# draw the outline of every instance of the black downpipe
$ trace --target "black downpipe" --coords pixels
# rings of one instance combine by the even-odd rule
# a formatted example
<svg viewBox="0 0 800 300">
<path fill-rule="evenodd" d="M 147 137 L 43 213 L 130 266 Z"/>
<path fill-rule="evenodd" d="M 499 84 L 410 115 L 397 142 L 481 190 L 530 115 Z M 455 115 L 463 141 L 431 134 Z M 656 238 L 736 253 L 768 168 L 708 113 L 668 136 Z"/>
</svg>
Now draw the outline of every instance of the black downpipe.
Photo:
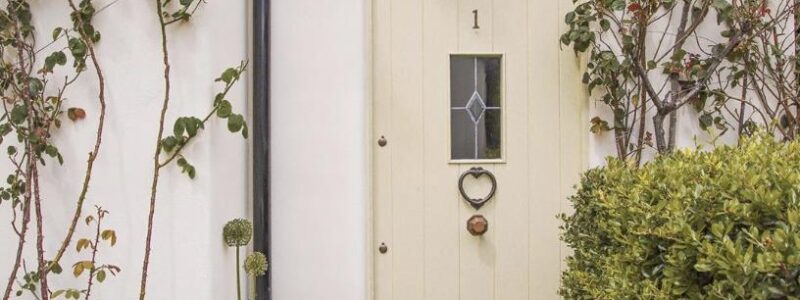
<svg viewBox="0 0 800 300">
<path fill-rule="evenodd" d="M 270 48 L 270 0 L 253 0 L 253 45 L 252 74 L 253 100 L 252 104 L 253 114 L 253 138 L 253 198 L 254 250 L 264 253 L 271 260 L 270 241 L 270 153 Z M 266 275 L 258 278 L 256 282 L 257 300 L 271 300 L 271 267 Z"/>
</svg>

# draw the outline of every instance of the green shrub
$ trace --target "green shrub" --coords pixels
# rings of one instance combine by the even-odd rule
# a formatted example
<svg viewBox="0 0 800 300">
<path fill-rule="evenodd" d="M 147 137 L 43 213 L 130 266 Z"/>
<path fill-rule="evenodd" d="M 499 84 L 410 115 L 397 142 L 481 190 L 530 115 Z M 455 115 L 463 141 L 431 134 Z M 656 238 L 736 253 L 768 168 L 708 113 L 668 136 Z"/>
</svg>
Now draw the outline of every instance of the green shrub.
<svg viewBox="0 0 800 300">
<path fill-rule="evenodd" d="M 563 216 L 563 239 L 575 252 L 567 260 L 568 267 L 562 275 L 561 295 L 568 299 L 798 299 L 800 295 L 800 199 L 800 142 L 778 143 L 767 137 L 755 137 L 745 140 L 740 147 L 721 147 L 710 152 L 682 151 L 661 157 L 640 168 L 631 167 L 620 161 L 609 160 L 606 167 L 590 170 L 584 176 L 576 195 L 571 198 L 575 211 L 571 216 Z"/>
</svg>

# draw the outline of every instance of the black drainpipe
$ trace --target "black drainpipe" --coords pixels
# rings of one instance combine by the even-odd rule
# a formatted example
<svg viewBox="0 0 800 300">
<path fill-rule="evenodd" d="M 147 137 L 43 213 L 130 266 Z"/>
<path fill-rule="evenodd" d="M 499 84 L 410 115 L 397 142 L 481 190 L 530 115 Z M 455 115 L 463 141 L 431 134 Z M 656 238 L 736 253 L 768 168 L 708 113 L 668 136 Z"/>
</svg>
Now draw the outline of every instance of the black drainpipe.
<svg viewBox="0 0 800 300">
<path fill-rule="evenodd" d="M 253 173 L 253 197 L 254 249 L 263 253 L 271 260 L 270 243 L 270 149 L 270 71 L 270 0 L 253 0 L 253 35 L 252 84 L 253 90 L 252 110 Z M 258 277 L 256 285 L 257 300 L 271 300 L 271 267 L 266 276 Z"/>
</svg>

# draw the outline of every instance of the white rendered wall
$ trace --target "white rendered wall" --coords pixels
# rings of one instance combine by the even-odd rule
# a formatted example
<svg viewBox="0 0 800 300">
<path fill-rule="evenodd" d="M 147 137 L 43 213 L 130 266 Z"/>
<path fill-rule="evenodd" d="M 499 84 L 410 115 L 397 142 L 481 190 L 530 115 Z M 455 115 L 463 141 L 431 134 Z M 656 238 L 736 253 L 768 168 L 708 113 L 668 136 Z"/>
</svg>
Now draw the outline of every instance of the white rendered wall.
<svg viewBox="0 0 800 300">
<path fill-rule="evenodd" d="M 272 0 L 271 89 L 272 213 L 272 259 L 273 297 L 277 300 L 356 300 L 365 299 L 367 276 L 365 242 L 367 234 L 368 166 L 365 137 L 370 126 L 367 120 L 367 50 L 366 0 Z"/>
<path fill-rule="evenodd" d="M 117 230 L 119 241 L 116 247 L 103 249 L 99 258 L 101 262 L 119 265 L 123 272 L 94 288 L 93 299 L 138 299 L 152 168 L 152 156 L 163 89 L 159 26 L 153 1 L 121 0 L 96 15 L 95 26 L 103 33 L 97 51 L 107 79 L 108 111 L 104 140 L 85 208 L 92 213 L 94 205 L 101 205 L 111 212 L 106 221 L 108 226 Z M 223 246 L 220 228 L 231 218 L 248 216 L 247 142 L 238 135 L 229 134 L 224 123 L 214 120 L 185 155 L 198 169 L 197 179 L 191 181 L 173 165 L 162 172 L 147 299 L 191 299 L 196 300 L 231 299 L 235 291 L 233 251 Z M 211 0 L 201 7 L 190 24 L 171 26 L 169 31 L 172 56 L 173 100 L 168 117 L 170 125 L 177 116 L 206 114 L 214 95 L 220 86 L 212 81 L 227 67 L 237 65 L 248 53 L 248 16 L 247 1 Z M 68 94 L 68 105 L 86 108 L 88 118 L 76 123 L 67 120 L 56 138 L 65 159 L 64 167 L 49 166 L 42 172 L 47 258 L 55 254 L 77 198 L 87 155 L 92 145 L 98 116 L 96 75 L 92 71 L 85 74 Z M 53 27 L 71 25 L 66 1 L 32 1 L 41 46 L 50 41 Z M 6 223 L 9 218 L 8 202 L 0 205 L 0 274 L 3 289 L 16 247 L 16 240 Z M 68 269 L 51 284 L 51 288 L 81 288 L 86 277 L 74 281 L 68 268 L 77 260 L 85 260 L 89 254 L 75 255 L 74 242 L 62 264 Z M 229 98 L 237 111 L 247 114 L 247 77 L 231 91 Z M 33 239 L 29 239 L 26 258 L 29 266 L 35 265 Z M 77 238 L 89 237 L 90 231 L 80 222 Z M 113 0 L 95 0 L 95 5 L 100 8 Z M 10 167 L 0 164 L 3 179 Z"/>
</svg>

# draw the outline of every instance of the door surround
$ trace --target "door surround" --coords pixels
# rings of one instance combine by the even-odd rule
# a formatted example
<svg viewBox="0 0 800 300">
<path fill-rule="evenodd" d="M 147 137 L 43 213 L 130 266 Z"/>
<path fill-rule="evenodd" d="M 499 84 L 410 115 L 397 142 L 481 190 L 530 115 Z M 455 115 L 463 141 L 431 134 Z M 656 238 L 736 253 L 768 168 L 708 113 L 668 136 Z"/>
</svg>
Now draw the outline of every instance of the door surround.
<svg viewBox="0 0 800 300">
<path fill-rule="evenodd" d="M 580 170 L 584 170 L 588 165 L 589 132 L 588 130 L 589 96 L 581 80 L 584 69 L 585 55 L 577 55 L 567 49 L 559 53 L 559 90 L 559 113 L 570 112 L 577 112 L 576 116 L 569 118 L 561 118 L 559 122 L 559 142 L 564 153 L 559 162 L 562 170 L 577 170 L 573 173 L 563 172 L 557 175 L 562 183 L 559 187 L 562 210 L 567 213 L 566 198 L 573 193 L 573 186 L 580 178 Z M 374 81 L 376 76 L 375 67 L 375 18 L 374 3 L 379 0 L 364 0 L 366 5 L 365 28 L 365 39 L 370 46 L 367 50 L 367 69 L 366 88 L 367 92 L 366 119 L 368 121 L 365 139 L 369 166 L 368 179 L 369 199 L 366 206 L 367 236 L 366 242 L 367 278 L 367 299 L 376 300 L 375 289 L 376 274 L 375 269 L 375 258 L 380 256 L 379 247 L 380 242 L 375 235 L 375 211 L 377 198 L 375 194 L 374 179 L 376 175 L 375 155 L 377 142 L 381 138 L 380 133 L 376 132 L 374 119 L 375 99 Z M 558 7 L 560 17 L 573 8 L 569 2 L 559 2 Z M 559 18 L 558 31 L 563 32 L 569 28 Z M 503 117 L 502 140 L 506 141 L 506 121 Z M 501 160 L 487 163 L 504 164 L 507 156 L 503 155 Z M 569 249 L 562 242 L 561 253 L 568 253 Z M 449 163 L 474 163 L 469 161 L 452 161 Z M 558 40 L 548 41 L 558 45 Z M 487 54 L 502 54 L 499 52 L 492 52 Z M 469 52 L 452 54 L 471 54 Z M 502 65 L 507 64 L 504 59 Z M 425 2 L 433 0 L 421 0 Z"/>
</svg>

